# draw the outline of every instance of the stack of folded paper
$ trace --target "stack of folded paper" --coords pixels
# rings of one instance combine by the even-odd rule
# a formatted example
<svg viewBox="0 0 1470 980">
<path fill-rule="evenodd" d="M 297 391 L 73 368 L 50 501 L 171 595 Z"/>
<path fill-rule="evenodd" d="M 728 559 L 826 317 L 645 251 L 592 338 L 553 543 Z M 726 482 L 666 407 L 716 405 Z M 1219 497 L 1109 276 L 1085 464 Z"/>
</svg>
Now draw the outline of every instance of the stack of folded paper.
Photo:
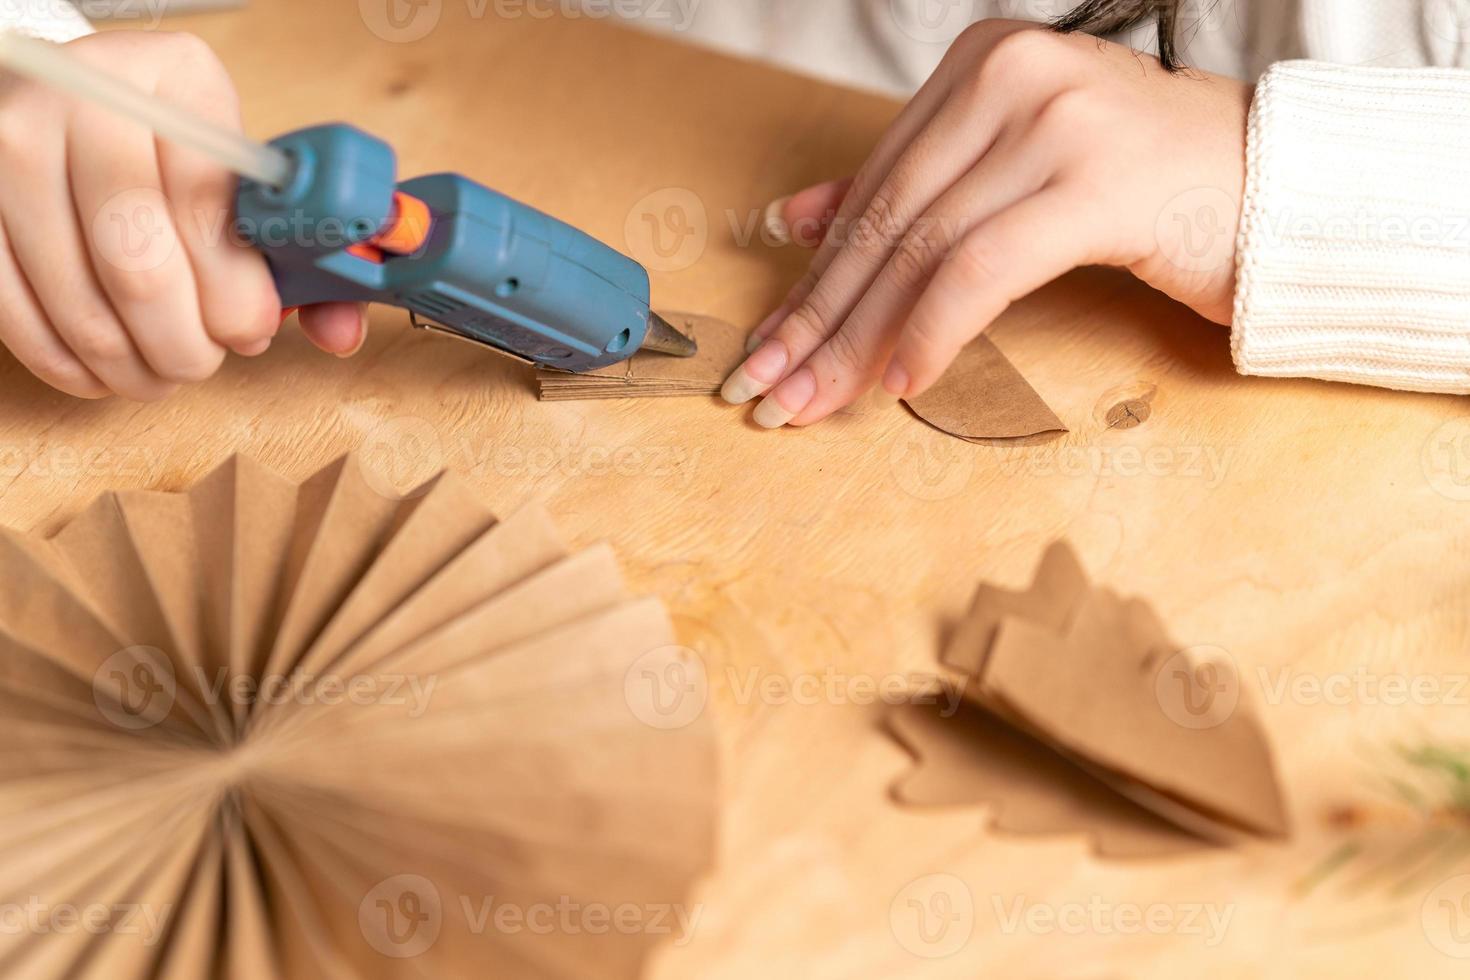
<svg viewBox="0 0 1470 980">
<path fill-rule="evenodd" d="M 404 500 L 380 493 L 352 456 L 295 485 L 243 457 L 232 460 L 184 493 L 124 492 L 103 496 L 52 538 L 0 534 L 0 906 L 23 909 L 29 926 L 0 936 L 0 974 L 19 977 L 633 976 L 648 949 L 687 922 L 686 895 L 712 855 L 715 752 L 708 718 L 693 714 L 662 724 L 661 687 L 640 682 L 688 667 L 659 601 L 629 597 L 607 546 L 571 553 L 544 512 L 533 506 L 499 521 L 452 475 L 441 475 Z"/>
<path fill-rule="evenodd" d="M 686 314 L 671 314 L 667 318 L 672 325 L 695 340 L 699 350 L 693 357 L 683 358 L 655 352 L 641 352 L 618 364 L 581 374 L 539 369 L 536 375 L 540 399 L 549 401 L 568 400 L 705 395 L 717 394 L 725 379 L 745 358 L 746 332 L 715 318 Z"/>
</svg>

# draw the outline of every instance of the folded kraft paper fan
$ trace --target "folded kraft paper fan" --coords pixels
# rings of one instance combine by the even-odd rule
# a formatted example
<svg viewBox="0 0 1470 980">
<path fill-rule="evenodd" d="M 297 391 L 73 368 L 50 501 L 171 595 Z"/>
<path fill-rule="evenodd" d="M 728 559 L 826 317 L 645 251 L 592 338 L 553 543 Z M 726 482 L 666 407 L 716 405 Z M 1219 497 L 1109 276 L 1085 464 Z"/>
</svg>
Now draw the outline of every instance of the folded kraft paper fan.
<svg viewBox="0 0 1470 980">
<path fill-rule="evenodd" d="M 655 687 L 636 680 L 684 668 L 665 609 L 655 600 L 628 597 L 613 555 L 605 545 L 571 554 L 544 511 L 529 507 L 499 521 L 449 473 L 402 500 L 380 494 L 350 456 L 296 486 L 246 458 L 235 458 L 184 493 L 128 492 L 104 495 L 50 539 L 0 531 L 0 976 L 17 977 L 507 977 L 635 977 L 650 949 L 698 924 L 690 891 L 712 859 L 716 797 L 714 739 L 707 717 L 661 725 Z"/>
</svg>

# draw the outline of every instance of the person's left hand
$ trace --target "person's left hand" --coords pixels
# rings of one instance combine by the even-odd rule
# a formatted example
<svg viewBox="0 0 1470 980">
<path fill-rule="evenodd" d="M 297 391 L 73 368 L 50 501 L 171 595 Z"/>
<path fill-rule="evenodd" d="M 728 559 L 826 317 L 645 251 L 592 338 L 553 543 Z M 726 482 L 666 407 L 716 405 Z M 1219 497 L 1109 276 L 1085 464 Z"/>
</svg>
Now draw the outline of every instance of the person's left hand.
<svg viewBox="0 0 1470 980">
<path fill-rule="evenodd" d="M 1121 266 L 1216 322 L 1230 322 L 1235 280 L 1235 236 L 1245 178 L 1245 137 L 1251 86 L 1198 72 L 1169 74 L 1156 59 L 1092 37 L 1060 35 L 1028 23 L 979 21 L 956 41 L 935 73 L 896 119 L 852 183 L 819 184 L 785 202 L 783 216 L 800 241 L 825 228 L 826 233 L 807 274 L 751 337 L 752 354 L 725 383 L 724 398 L 737 405 L 769 391 L 753 415 L 766 428 L 814 423 L 849 404 L 879 381 L 893 397 L 914 397 L 936 382 L 961 349 L 1013 302 L 1073 268 L 1096 263 Z"/>
</svg>

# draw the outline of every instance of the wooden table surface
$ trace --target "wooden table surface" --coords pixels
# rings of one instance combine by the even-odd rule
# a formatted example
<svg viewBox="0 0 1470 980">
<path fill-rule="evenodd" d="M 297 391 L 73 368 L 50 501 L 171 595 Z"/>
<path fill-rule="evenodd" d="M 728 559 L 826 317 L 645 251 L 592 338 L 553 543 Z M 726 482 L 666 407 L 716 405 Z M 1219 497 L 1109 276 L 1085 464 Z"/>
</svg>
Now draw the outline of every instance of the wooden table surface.
<svg viewBox="0 0 1470 980">
<path fill-rule="evenodd" d="M 1470 415 L 1461 399 L 1235 376 L 1224 331 L 1113 272 L 1076 273 L 1016 307 L 993 335 L 1072 430 L 1063 440 L 1025 446 L 972 446 L 931 430 L 899 408 L 875 408 L 802 431 L 764 432 L 715 399 L 539 404 L 524 367 L 410 329 L 398 311 L 376 310 L 368 347 L 350 361 L 319 355 L 288 329 L 264 358 L 230 361 L 220 375 L 160 405 L 78 402 L 50 392 L 6 357 L 0 364 L 0 519 L 19 528 L 53 529 L 105 488 L 182 488 L 234 452 L 250 453 L 295 478 L 356 447 L 403 488 L 447 465 L 467 477 L 504 511 L 534 497 L 546 501 L 575 542 L 613 541 L 637 588 L 662 596 L 706 666 L 708 703 L 723 731 L 725 798 L 721 866 L 699 895 L 704 914 L 693 942 L 663 950 L 651 971 L 659 977 L 1298 976 L 1463 975 L 1470 925 L 1469 868 L 1433 858 L 1421 874 L 1394 888 L 1370 871 L 1305 892 L 1300 881 L 1342 842 L 1368 835 L 1402 871 L 1423 828 L 1375 803 L 1381 754 L 1396 741 L 1465 734 L 1470 571 Z M 803 256 L 751 240 L 751 224 L 767 200 L 816 180 L 853 171 L 895 110 L 893 104 L 585 18 L 545 16 L 563 5 L 428 1 L 391 23 L 376 2 L 254 0 L 245 12 L 170 20 L 214 42 L 241 87 L 249 131 L 263 136 L 321 120 L 346 119 L 395 142 L 403 174 L 457 169 L 580 226 L 652 265 L 656 304 L 754 324 L 802 270 Z M 980 807 L 921 813 L 895 808 L 885 790 L 910 763 L 880 729 L 883 704 L 861 704 L 864 681 L 933 671 L 939 643 L 980 580 L 1023 584 L 1046 542 L 1069 537 L 1097 579 L 1152 601 L 1179 642 L 1227 649 L 1274 740 L 1297 831 L 1293 842 L 1166 862 L 1099 862 L 1079 840 L 990 836 Z M 1132 398 L 1148 405 L 1142 425 L 1109 425 L 1108 410 Z M 1127 910 L 1165 907 L 1170 929 L 1130 928 Z M 1230 916 L 1221 935 L 1183 923 L 1194 906 Z M 916 940 L 912 916 L 946 911 L 946 929 Z M 1430 683 L 1406 700 L 1380 684 L 1394 676 Z M 1365 812 L 1366 826 L 1345 834 L 1343 812 Z"/>
</svg>

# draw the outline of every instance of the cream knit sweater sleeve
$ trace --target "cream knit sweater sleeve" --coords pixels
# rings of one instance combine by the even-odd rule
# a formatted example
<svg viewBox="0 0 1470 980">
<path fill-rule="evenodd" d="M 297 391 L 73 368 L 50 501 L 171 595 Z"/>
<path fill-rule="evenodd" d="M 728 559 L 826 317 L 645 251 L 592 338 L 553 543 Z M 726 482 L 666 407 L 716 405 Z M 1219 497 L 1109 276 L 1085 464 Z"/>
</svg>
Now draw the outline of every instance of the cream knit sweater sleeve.
<svg viewBox="0 0 1470 980">
<path fill-rule="evenodd" d="M 1470 393 L 1470 70 L 1348 67 L 1319 62 L 1289 61 L 1272 66 L 1260 81 L 1249 118 L 1247 182 L 1238 242 L 1238 277 L 1231 342 L 1236 366 L 1244 374 L 1309 377 L 1420 391 Z"/>
</svg>

